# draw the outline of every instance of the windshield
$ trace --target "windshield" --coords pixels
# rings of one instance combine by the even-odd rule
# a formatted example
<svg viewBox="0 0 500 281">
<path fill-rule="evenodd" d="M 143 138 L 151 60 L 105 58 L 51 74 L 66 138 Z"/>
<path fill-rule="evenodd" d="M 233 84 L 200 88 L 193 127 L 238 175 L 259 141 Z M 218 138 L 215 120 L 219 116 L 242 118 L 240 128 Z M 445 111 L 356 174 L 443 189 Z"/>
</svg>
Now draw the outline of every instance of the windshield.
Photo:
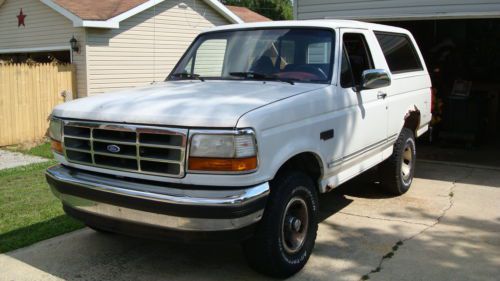
<svg viewBox="0 0 500 281">
<path fill-rule="evenodd" d="M 240 30 L 225 31 L 203 34 L 197 39 L 169 76 L 169 80 L 193 79 L 235 80 L 273 80 L 289 82 L 330 83 L 333 62 L 332 51 L 332 44 L 334 40 L 334 32 L 326 29 L 300 28 L 278 28 L 280 29 Z"/>
</svg>

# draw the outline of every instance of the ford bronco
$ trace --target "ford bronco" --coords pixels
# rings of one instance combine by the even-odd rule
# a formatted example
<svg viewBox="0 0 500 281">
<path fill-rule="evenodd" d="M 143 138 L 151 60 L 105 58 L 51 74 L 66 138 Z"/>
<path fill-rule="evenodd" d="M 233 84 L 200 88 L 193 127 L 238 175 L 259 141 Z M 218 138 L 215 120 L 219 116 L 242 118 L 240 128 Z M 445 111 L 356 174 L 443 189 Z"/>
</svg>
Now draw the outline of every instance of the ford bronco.
<svg viewBox="0 0 500 281">
<path fill-rule="evenodd" d="M 196 239 L 237 240 L 241 242 L 249 264 L 258 271 L 274 277 L 287 277 L 299 271 L 306 263 L 314 247 L 318 225 L 318 196 L 378 165 L 382 188 L 396 196 L 407 192 L 412 182 L 416 159 L 415 138 L 427 131 L 430 118 L 431 82 L 421 54 L 413 37 L 407 30 L 383 25 L 337 20 L 314 20 L 243 24 L 217 27 L 199 35 L 185 53 L 165 81 L 147 86 L 79 99 L 57 106 L 53 111 L 49 130 L 54 154 L 60 164 L 47 170 L 46 176 L 54 194 L 61 200 L 66 213 L 98 231 L 187 240 Z"/>
</svg>

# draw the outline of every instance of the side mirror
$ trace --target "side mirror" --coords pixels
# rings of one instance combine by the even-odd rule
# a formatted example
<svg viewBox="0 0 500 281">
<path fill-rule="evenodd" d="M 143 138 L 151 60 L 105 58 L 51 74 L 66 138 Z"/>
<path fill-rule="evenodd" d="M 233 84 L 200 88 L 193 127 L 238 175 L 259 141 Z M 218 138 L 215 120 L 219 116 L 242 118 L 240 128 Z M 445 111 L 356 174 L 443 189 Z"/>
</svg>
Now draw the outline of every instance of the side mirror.
<svg viewBox="0 0 500 281">
<path fill-rule="evenodd" d="M 391 80 L 386 70 L 380 69 L 369 69 L 371 70 L 367 70 L 363 71 L 361 79 L 361 90 L 364 89 L 374 89 L 389 86 L 391 85 Z"/>
</svg>

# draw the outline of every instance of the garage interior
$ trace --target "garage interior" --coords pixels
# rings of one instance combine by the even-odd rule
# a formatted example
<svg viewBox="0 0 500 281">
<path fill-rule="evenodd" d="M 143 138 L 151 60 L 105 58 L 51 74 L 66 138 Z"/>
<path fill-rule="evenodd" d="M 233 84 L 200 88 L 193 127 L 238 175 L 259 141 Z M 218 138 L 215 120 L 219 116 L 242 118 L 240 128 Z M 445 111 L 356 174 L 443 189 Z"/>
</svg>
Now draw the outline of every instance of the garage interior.
<svg viewBox="0 0 500 281">
<path fill-rule="evenodd" d="M 423 20 L 382 22 L 385 24 L 402 27 L 411 31 L 415 38 L 423 55 L 432 80 L 433 88 L 433 112 L 432 131 L 420 139 L 420 149 L 419 154 L 425 159 L 475 164 L 500 167 L 500 101 L 500 19 L 450 19 L 446 20 Z"/>
</svg>

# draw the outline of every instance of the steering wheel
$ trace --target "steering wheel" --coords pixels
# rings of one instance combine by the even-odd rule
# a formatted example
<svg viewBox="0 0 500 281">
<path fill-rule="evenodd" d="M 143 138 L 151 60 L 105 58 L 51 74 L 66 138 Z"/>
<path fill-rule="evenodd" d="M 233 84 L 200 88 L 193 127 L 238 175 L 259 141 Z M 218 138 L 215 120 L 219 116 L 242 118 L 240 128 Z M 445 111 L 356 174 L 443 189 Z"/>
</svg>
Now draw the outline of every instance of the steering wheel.
<svg viewBox="0 0 500 281">
<path fill-rule="evenodd" d="M 328 78 L 325 72 L 320 68 L 307 65 L 300 65 L 295 68 L 294 71 L 301 72 L 307 72 L 312 74 L 318 77 L 319 79 L 317 80 L 325 80 Z"/>
</svg>

